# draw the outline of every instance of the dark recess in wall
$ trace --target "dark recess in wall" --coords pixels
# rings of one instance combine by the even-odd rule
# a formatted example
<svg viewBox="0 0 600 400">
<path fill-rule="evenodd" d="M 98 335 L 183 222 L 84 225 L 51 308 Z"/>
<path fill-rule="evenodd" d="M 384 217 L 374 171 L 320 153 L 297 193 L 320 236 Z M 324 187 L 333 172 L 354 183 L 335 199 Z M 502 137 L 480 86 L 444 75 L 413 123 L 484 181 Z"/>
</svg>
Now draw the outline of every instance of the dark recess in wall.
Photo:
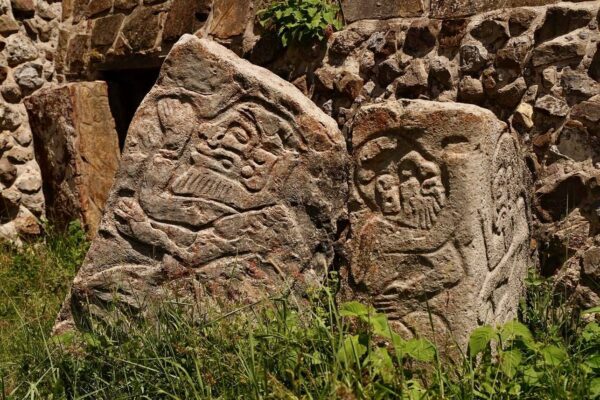
<svg viewBox="0 0 600 400">
<path fill-rule="evenodd" d="M 144 98 L 154 85 L 158 77 L 160 68 L 148 68 L 146 69 L 135 69 L 104 71 L 102 73 L 101 79 L 107 81 L 110 107 L 115 120 L 116 128 L 119 138 L 120 149 L 123 149 L 128 129 L 136 111 Z"/>
</svg>

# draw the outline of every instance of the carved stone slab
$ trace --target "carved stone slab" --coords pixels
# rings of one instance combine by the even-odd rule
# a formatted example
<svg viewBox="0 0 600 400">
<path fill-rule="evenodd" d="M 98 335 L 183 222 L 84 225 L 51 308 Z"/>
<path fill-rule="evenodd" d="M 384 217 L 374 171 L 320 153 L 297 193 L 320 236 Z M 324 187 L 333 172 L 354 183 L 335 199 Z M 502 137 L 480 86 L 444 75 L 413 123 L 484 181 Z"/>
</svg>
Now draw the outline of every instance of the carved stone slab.
<svg viewBox="0 0 600 400">
<path fill-rule="evenodd" d="M 489 111 L 471 105 L 418 101 L 390 102 L 365 107 L 357 116 L 352 129 L 353 155 L 353 171 L 350 216 L 352 232 L 348 247 L 351 265 L 345 276 L 343 297 L 362 299 L 388 315 L 402 335 L 411 336 L 416 332 L 431 336 L 443 347 L 466 344 L 469 333 L 480 323 L 499 323 L 515 316 L 528 259 L 529 229 L 524 167 L 519 157 L 517 141 Z"/>
<path fill-rule="evenodd" d="M 99 233 L 73 286 L 72 294 L 59 320 L 69 321 L 69 312 L 101 312 L 108 303 L 142 311 L 151 299 L 185 297 L 230 299 L 237 302 L 250 302 L 269 294 L 304 288 L 312 282 L 320 280 L 332 260 L 338 220 L 345 217 L 348 163 L 345 141 L 336 124 L 293 86 L 266 70 L 248 63 L 214 42 L 186 34 L 174 47 L 165 61 L 159 79 L 138 110 L 130 127 L 120 168 L 109 198 Z"/>
</svg>

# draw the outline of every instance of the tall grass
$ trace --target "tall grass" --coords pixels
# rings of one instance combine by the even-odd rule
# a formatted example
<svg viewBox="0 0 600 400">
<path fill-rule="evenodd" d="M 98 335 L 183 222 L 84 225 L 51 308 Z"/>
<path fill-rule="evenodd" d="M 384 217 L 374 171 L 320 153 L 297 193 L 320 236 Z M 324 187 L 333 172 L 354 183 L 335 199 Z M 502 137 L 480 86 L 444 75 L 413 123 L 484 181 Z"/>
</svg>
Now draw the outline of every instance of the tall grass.
<svg viewBox="0 0 600 400">
<path fill-rule="evenodd" d="M 583 315 L 568 311 L 553 290 L 552 282 L 533 276 L 529 279 L 530 290 L 522 305 L 522 322 L 512 322 L 501 327 L 482 327 L 473 332 L 467 352 L 453 360 L 442 361 L 435 346 L 423 339 L 403 340 L 391 330 L 386 317 L 359 303 L 335 304 L 335 294 L 327 287 L 309 296 L 309 307 L 299 308 L 294 297 L 268 299 L 262 303 L 223 314 L 213 311 L 193 319 L 182 310 L 171 304 L 157 305 L 157 321 L 140 321 L 133 318 L 92 322 L 88 332 L 49 338 L 47 334 L 63 293 L 55 287 L 57 299 L 37 318 L 23 317 L 28 301 L 15 300 L 7 339 L 14 342 L 5 348 L 0 365 L 0 390 L 7 399 L 448 399 L 584 399 L 600 397 L 600 327 L 593 319 L 593 310 Z M 55 264 L 64 267 L 61 277 L 72 276 L 74 262 L 80 260 L 78 240 L 64 239 L 67 263 Z M 31 251 L 54 255 L 51 240 Z M 22 300 L 21 290 L 32 281 L 26 278 L 10 295 Z M 8 260 L 19 258 L 21 251 L 12 249 L 2 257 Z"/>
</svg>

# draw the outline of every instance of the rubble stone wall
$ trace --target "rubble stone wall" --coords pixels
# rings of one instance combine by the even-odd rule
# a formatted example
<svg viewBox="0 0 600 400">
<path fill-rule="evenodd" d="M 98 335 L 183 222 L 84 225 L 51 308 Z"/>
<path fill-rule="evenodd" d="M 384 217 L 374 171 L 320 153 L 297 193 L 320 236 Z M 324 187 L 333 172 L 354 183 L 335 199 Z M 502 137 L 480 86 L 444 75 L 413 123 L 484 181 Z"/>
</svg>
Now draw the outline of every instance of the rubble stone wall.
<svg viewBox="0 0 600 400">
<path fill-rule="evenodd" d="M 54 58 L 58 40 L 58 27 L 61 11 L 61 3 L 42 0 L 5 0 L 0 3 L 0 204 L 0 237 L 13 239 L 20 235 L 31 235 L 40 233 L 39 220 L 44 214 L 44 200 L 40 170 L 35 160 L 31 132 L 25 108 L 22 103 L 22 99 L 44 86 L 56 81 Z"/>
<path fill-rule="evenodd" d="M 368 104 L 394 99 L 423 99 L 474 104 L 491 110 L 516 133 L 525 150 L 522 155 L 532 174 L 534 184 L 529 188 L 533 203 L 533 237 L 532 250 L 545 275 L 560 274 L 566 290 L 586 305 L 598 304 L 600 269 L 598 254 L 600 227 L 600 64 L 599 1 L 575 3 L 565 2 L 544 6 L 501 9 L 467 17 L 443 19 L 421 17 L 358 21 L 332 36 L 326 46 L 300 50 L 290 49 L 279 57 L 264 37 L 245 55 L 294 83 L 337 121 L 351 144 L 351 126 L 357 112 Z"/>
</svg>

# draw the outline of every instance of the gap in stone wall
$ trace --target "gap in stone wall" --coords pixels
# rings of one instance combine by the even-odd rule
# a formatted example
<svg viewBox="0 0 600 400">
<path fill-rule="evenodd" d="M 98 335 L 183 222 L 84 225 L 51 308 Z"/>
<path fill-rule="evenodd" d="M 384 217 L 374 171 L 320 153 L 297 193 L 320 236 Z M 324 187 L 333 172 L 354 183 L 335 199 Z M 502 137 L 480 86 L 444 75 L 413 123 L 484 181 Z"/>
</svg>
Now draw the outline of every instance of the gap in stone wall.
<svg viewBox="0 0 600 400">
<path fill-rule="evenodd" d="M 110 107 L 114 118 L 119 139 L 119 146 L 122 151 L 129 127 L 135 113 L 144 98 L 156 82 L 161 68 L 155 68 L 133 69 L 102 71 L 99 78 L 107 82 Z"/>
</svg>

